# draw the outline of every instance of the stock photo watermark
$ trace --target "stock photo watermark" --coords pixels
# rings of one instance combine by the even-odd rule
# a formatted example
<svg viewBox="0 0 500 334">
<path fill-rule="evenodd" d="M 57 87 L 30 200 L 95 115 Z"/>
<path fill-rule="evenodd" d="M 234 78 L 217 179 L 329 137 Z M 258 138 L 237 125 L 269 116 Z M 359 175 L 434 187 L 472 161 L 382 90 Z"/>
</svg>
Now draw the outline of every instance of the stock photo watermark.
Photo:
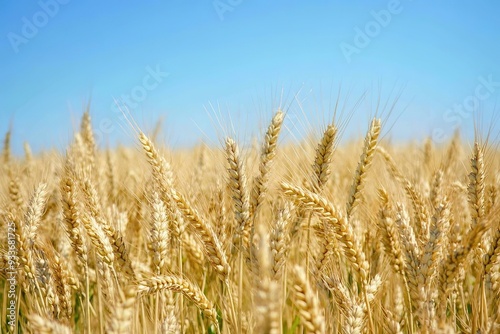
<svg viewBox="0 0 500 334">
<path fill-rule="evenodd" d="M 41 0 L 37 2 L 40 9 L 33 14 L 30 18 L 24 16 L 21 18 L 22 24 L 20 31 L 20 33 L 10 32 L 7 34 L 7 38 L 14 52 L 17 53 L 20 51 L 19 47 L 26 44 L 37 36 L 40 30 L 48 24 L 52 18 L 54 18 L 59 12 L 62 5 L 68 4 L 71 0 Z"/>
<path fill-rule="evenodd" d="M 126 93 L 120 95 L 117 99 L 110 107 L 113 113 L 117 115 L 120 119 L 123 117 L 122 110 L 127 109 L 125 108 L 133 109 L 137 108 L 142 102 L 146 100 L 149 93 L 159 87 L 170 74 L 162 70 L 158 64 L 153 69 L 150 65 L 145 68 L 146 74 L 143 76 L 141 84 L 135 86 Z M 95 139 L 97 144 L 101 143 L 105 135 L 109 135 L 116 129 L 115 122 L 110 118 L 104 118 L 99 123 L 94 132 Z"/>
<path fill-rule="evenodd" d="M 233 12 L 236 7 L 243 3 L 243 0 L 213 0 L 212 4 L 220 20 L 223 21 L 225 13 L 229 12 Z"/>
<path fill-rule="evenodd" d="M 17 321 L 17 296 L 16 292 L 17 286 L 17 268 L 18 256 L 16 241 L 16 229 L 14 221 L 9 221 L 7 225 L 7 255 L 7 266 L 5 269 L 7 285 L 6 287 L 8 300 L 7 303 L 7 324 L 11 329 L 15 328 Z"/>
<path fill-rule="evenodd" d="M 343 42 L 339 44 L 340 49 L 344 57 L 348 63 L 351 63 L 353 55 L 357 55 L 361 53 L 361 51 L 370 45 L 371 41 L 380 35 L 384 28 L 386 28 L 392 21 L 393 17 L 399 15 L 403 10 L 403 6 L 400 0 L 392 0 L 387 3 L 386 8 L 378 11 L 372 10 L 369 15 L 374 19 L 367 22 L 363 27 L 355 26 L 354 29 L 355 34 L 351 43 Z"/>
<path fill-rule="evenodd" d="M 481 76 L 478 79 L 479 82 L 475 88 L 474 93 L 464 98 L 462 102 L 455 104 L 444 112 L 442 117 L 443 121 L 447 124 L 447 128 L 435 128 L 432 133 L 432 138 L 434 142 L 439 143 L 445 142 L 449 138 L 448 129 L 453 131 L 459 129 L 463 122 L 471 116 L 473 112 L 479 110 L 480 103 L 490 98 L 494 93 L 499 91 L 500 87 L 500 81 L 494 81 L 493 77 L 490 73 L 487 77 Z"/>
<path fill-rule="evenodd" d="M 33 14 L 30 18 L 23 16 L 21 19 L 22 24 L 20 33 L 16 33 L 12 31 L 7 34 L 7 38 L 11 46 L 15 53 L 19 53 L 19 46 L 26 44 L 38 35 L 38 32 L 49 23 L 51 19 L 55 17 L 59 12 L 61 5 L 66 5 L 72 0 L 40 0 L 37 4 L 40 9 Z"/>
</svg>

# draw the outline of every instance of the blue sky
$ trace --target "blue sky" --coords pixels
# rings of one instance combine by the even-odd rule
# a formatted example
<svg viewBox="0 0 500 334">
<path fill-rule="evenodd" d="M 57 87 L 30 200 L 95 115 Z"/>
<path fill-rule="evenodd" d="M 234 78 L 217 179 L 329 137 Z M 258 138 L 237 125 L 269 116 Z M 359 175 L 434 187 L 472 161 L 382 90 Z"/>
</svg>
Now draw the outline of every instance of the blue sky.
<svg viewBox="0 0 500 334">
<path fill-rule="evenodd" d="M 389 106 L 399 97 L 393 113 L 387 123 L 386 131 L 393 139 L 410 140 L 433 135 L 437 142 L 446 140 L 456 127 L 463 127 L 466 135 L 471 136 L 474 118 L 483 120 L 485 129 L 494 115 L 500 92 L 500 3 L 496 1 L 309 1 L 222 0 L 218 1 L 94 1 L 58 0 L 22 1 L 7 0 L 0 2 L 0 131 L 4 134 L 12 123 L 15 149 L 19 152 L 24 141 L 29 141 L 35 150 L 51 147 L 64 148 L 88 100 L 92 97 L 91 112 L 102 144 L 131 140 L 131 132 L 113 105 L 115 99 L 128 104 L 132 115 L 142 128 L 151 129 L 159 117 L 165 118 L 165 138 L 171 146 L 191 145 L 202 139 L 216 142 L 230 122 L 234 123 L 240 138 L 255 133 L 279 105 L 289 106 L 290 125 L 305 128 L 305 117 L 314 125 L 325 124 L 333 114 L 331 106 L 336 100 L 339 86 L 348 111 L 365 94 L 344 134 L 348 138 L 365 131 L 370 116 L 375 115 L 377 100 L 389 101 Z M 223 120 L 221 126 L 215 119 L 220 112 Z"/>
</svg>

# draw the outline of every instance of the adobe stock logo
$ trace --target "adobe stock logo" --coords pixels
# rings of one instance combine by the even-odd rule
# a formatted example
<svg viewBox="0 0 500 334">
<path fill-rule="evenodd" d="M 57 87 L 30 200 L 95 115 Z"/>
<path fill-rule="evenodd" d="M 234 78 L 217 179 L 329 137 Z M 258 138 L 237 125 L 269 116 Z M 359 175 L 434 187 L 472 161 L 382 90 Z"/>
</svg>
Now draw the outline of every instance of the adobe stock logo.
<svg viewBox="0 0 500 334">
<path fill-rule="evenodd" d="M 114 117 L 107 117 L 101 120 L 98 125 L 94 130 L 95 141 L 98 146 L 104 141 L 105 137 L 114 132 L 116 128 L 114 118 L 118 118 L 120 121 L 124 121 L 123 110 L 128 110 L 137 108 L 143 102 L 148 98 L 149 94 L 158 88 L 170 74 L 161 69 L 160 65 L 158 63 L 155 67 L 149 66 L 144 67 L 146 72 L 139 83 L 120 95 L 118 99 L 110 105 L 110 110 L 115 114 Z"/>
<path fill-rule="evenodd" d="M 33 14 L 30 19 L 24 16 L 21 18 L 22 24 L 20 34 L 11 31 L 7 34 L 7 38 L 14 52 L 18 54 L 20 45 L 26 44 L 31 40 L 35 38 L 39 32 L 39 30 L 47 25 L 51 19 L 55 17 L 59 13 L 60 5 L 67 5 L 71 0 L 41 0 L 37 2 L 40 10 Z"/>
<path fill-rule="evenodd" d="M 226 12 L 231 12 L 244 1 L 242 0 L 213 0 L 212 4 L 220 20 L 222 21 L 224 20 L 224 16 Z"/>
<path fill-rule="evenodd" d="M 353 54 L 360 54 L 363 49 L 369 46 L 369 45 L 373 39 L 380 35 L 382 29 L 387 27 L 391 22 L 393 17 L 401 13 L 403 8 L 399 0 L 392 0 L 387 4 L 387 8 L 377 11 L 372 10 L 370 13 L 373 19 L 367 22 L 362 30 L 358 25 L 354 27 L 355 35 L 353 39 L 352 44 L 344 42 L 339 44 L 340 49 L 344 57 L 348 63 L 351 63 Z"/>
<path fill-rule="evenodd" d="M 494 81 L 491 74 L 486 77 L 482 76 L 478 77 L 479 82 L 474 89 L 474 93 L 464 98 L 461 103 L 454 104 L 453 107 L 448 109 L 443 113 L 442 118 L 449 129 L 454 130 L 459 129 L 463 122 L 471 116 L 473 112 L 480 110 L 480 103 L 487 100 L 497 92 L 500 87 L 500 81 Z M 434 142 L 439 144 L 445 142 L 449 137 L 444 128 L 434 128 L 432 134 L 432 138 Z"/>
</svg>

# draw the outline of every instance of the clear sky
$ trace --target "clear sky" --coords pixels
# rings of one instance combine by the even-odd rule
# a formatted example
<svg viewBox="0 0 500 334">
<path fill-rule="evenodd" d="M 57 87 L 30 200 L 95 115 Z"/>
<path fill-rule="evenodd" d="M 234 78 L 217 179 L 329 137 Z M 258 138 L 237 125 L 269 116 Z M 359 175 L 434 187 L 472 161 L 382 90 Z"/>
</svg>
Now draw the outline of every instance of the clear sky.
<svg viewBox="0 0 500 334">
<path fill-rule="evenodd" d="M 161 115 L 165 120 L 165 137 L 172 146 L 191 145 L 201 138 L 215 141 L 224 128 L 212 119 L 220 111 L 225 125 L 230 118 L 243 133 L 251 133 L 270 118 L 271 112 L 281 103 L 290 107 L 290 123 L 302 117 L 301 107 L 308 118 L 324 124 L 332 114 L 332 105 L 341 86 L 341 100 L 348 100 L 348 110 L 366 93 L 346 131 L 345 138 L 366 130 L 370 115 L 374 115 L 378 97 L 390 104 L 399 97 L 387 129 L 396 121 L 390 132 L 392 138 L 406 140 L 433 135 L 437 142 L 444 140 L 459 125 L 470 135 L 474 118 L 481 118 L 485 129 L 494 115 L 500 92 L 500 1 L 292 1 L 235 0 L 103 1 L 51 0 L 29 1 L 4 0 L 0 2 L 0 131 L 4 134 L 12 123 L 15 149 L 19 151 L 24 141 L 29 141 L 35 150 L 50 147 L 64 148 L 90 96 L 94 125 L 102 135 L 102 143 L 128 140 L 130 133 L 113 104 L 115 100 L 127 105 L 140 126 L 150 130 Z M 481 115 L 473 117 L 471 110 Z"/>
</svg>

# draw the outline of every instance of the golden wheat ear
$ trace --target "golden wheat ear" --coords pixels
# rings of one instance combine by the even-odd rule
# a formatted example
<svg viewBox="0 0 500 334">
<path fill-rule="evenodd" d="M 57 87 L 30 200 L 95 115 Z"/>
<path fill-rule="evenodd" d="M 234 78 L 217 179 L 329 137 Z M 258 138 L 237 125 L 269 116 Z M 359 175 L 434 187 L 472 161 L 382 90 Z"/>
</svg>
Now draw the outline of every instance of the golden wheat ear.
<svg viewBox="0 0 500 334">
<path fill-rule="evenodd" d="M 352 216 L 353 211 L 360 202 L 367 172 L 371 165 L 377 145 L 379 136 L 381 131 L 381 119 L 373 119 L 371 123 L 370 128 L 366 136 L 363 149 L 354 178 L 351 188 L 346 212 L 348 217 Z"/>
<path fill-rule="evenodd" d="M 299 315 L 308 333 L 326 333 L 326 325 L 324 316 L 320 302 L 317 294 L 310 285 L 307 280 L 305 270 L 299 266 L 294 266 L 293 271 L 294 274 L 292 286 L 294 297 L 293 301 L 299 311 Z"/>
<path fill-rule="evenodd" d="M 166 151 L 156 135 L 148 136 L 124 112 L 138 145 L 101 150 L 97 131 L 93 132 L 91 114 L 86 109 L 79 127 L 65 153 L 43 151 L 34 155 L 26 144 L 24 157 L 16 156 L 11 130 L 5 136 L 0 177 L 0 231 L 0 296 L 0 332 L 30 333 L 270 333 L 396 333 L 500 333 L 500 233 L 498 191 L 500 183 L 500 157 L 498 148 L 480 140 L 479 133 L 470 145 L 457 135 L 446 145 L 404 143 L 394 139 L 382 147 L 380 143 L 382 121 L 373 119 L 365 137 L 360 157 L 352 154 L 356 144 L 339 145 L 338 135 L 344 128 L 331 123 L 320 133 L 312 133 L 310 138 L 320 138 L 317 143 L 280 141 L 286 112 L 278 110 L 270 120 L 261 143 L 248 151 L 229 137 L 221 147 L 174 148 Z M 375 163 L 374 153 L 382 158 Z"/>
<path fill-rule="evenodd" d="M 311 190 L 315 192 L 320 193 L 326 184 L 331 173 L 331 164 L 333 157 L 335 146 L 335 142 L 337 133 L 337 129 L 334 124 L 330 124 L 325 131 L 321 140 L 317 147 L 316 152 L 315 158 L 313 166 L 313 174 L 311 184 Z"/>
<path fill-rule="evenodd" d="M 354 270 L 358 273 L 361 284 L 365 284 L 369 273 L 369 264 L 366 260 L 365 254 L 358 242 L 355 238 L 353 230 L 351 226 L 348 222 L 345 217 L 341 216 L 334 206 L 327 200 L 321 196 L 304 189 L 282 182 L 281 187 L 284 196 L 299 205 L 311 210 L 325 220 L 325 224 L 329 224 L 333 229 L 337 239 L 342 243 L 344 254 Z"/>
<path fill-rule="evenodd" d="M 181 293 L 190 300 L 200 309 L 210 322 L 218 328 L 217 312 L 214 308 L 213 305 L 198 287 L 194 284 L 186 279 L 170 275 L 166 275 L 162 276 L 156 276 L 138 282 L 137 287 L 137 292 L 141 294 L 152 294 L 158 291 L 163 291 L 168 290 Z"/>
<path fill-rule="evenodd" d="M 277 147 L 279 135 L 281 131 L 282 125 L 285 117 L 283 112 L 279 110 L 274 116 L 267 130 L 261 150 L 259 169 L 259 173 L 253 182 L 253 187 L 251 191 L 250 208 L 250 216 L 255 215 L 259 207 L 263 202 L 265 198 L 267 190 L 267 184 L 269 180 L 269 176 L 277 153 Z"/>
<path fill-rule="evenodd" d="M 206 221 L 201 218 L 198 212 L 194 209 L 192 207 L 183 196 L 176 191 L 172 189 L 172 197 L 175 202 L 187 221 L 190 222 L 190 226 L 199 237 L 202 242 L 207 258 L 217 273 L 224 279 L 226 279 L 230 272 L 230 267 L 220 242 L 212 228 Z"/>
<path fill-rule="evenodd" d="M 11 149 L 11 138 L 12 132 L 10 129 L 5 135 L 3 145 L 2 153 L 3 163 L 5 166 L 8 165 L 11 160 L 11 154 L 12 156 Z"/>
<path fill-rule="evenodd" d="M 240 156 L 239 147 L 233 139 L 227 137 L 226 142 L 226 156 L 229 166 L 228 170 L 229 176 L 229 186 L 231 190 L 233 203 L 235 220 L 236 225 L 235 244 L 241 237 L 241 244 L 246 249 L 249 245 L 250 241 L 251 227 L 249 217 L 249 208 L 250 210 L 247 185 L 247 181 L 244 164 Z M 236 243 L 234 247 L 239 247 Z"/>
</svg>

